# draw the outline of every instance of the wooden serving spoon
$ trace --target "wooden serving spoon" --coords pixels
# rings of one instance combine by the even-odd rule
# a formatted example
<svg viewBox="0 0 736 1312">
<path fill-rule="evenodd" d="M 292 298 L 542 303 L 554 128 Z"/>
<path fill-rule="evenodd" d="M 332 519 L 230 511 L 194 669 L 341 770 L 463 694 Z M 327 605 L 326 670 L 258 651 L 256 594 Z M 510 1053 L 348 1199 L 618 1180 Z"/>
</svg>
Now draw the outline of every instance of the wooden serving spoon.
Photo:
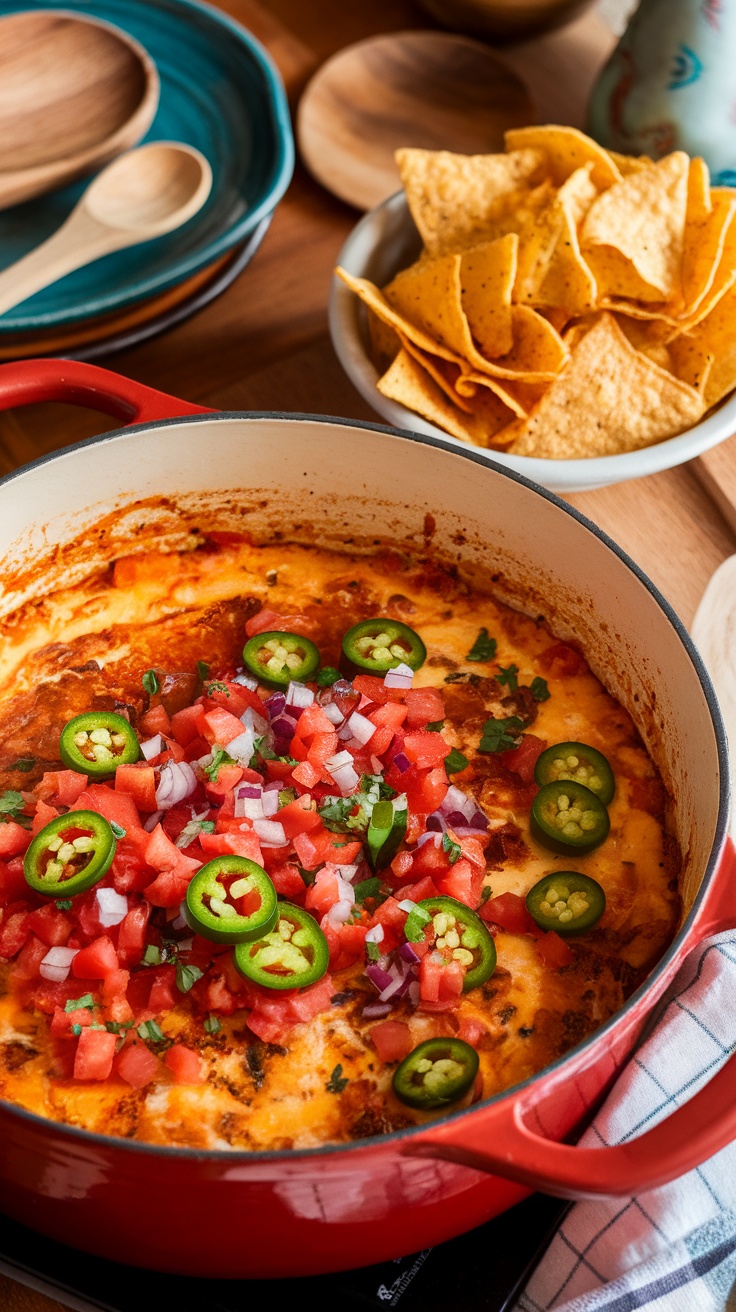
<svg viewBox="0 0 736 1312">
<path fill-rule="evenodd" d="M 143 47 L 125 33 L 105 22 L 52 10 L 13 13 L 0 20 L 0 209 L 6 208 L 93 171 L 140 141 L 153 120 L 159 100 L 159 77 L 154 63 Z"/>
<path fill-rule="evenodd" d="M 325 63 L 308 84 L 297 112 L 297 135 L 302 159 L 315 178 L 340 198 L 361 209 L 370 209 L 401 187 L 393 156 L 397 147 L 408 146 L 470 154 L 502 151 L 504 130 L 534 121 L 534 111 L 526 88 L 518 76 L 485 45 L 465 37 L 420 30 L 370 38 L 343 49 Z"/>
<path fill-rule="evenodd" d="M 0 274 L 0 314 L 67 274 L 105 255 L 168 233 L 180 226 L 202 208 L 212 188 L 212 173 L 209 163 L 199 151 L 181 143 L 154 142 L 137 148 L 117 158 L 93 180 L 63 225 L 46 241 Z"/>
</svg>

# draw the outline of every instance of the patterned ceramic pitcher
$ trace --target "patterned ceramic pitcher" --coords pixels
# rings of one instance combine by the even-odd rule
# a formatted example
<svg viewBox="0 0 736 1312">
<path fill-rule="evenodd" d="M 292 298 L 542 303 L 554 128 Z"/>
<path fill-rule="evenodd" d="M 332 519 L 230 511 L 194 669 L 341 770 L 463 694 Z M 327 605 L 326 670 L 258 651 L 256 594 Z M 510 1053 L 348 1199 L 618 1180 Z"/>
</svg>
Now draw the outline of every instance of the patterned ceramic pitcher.
<svg viewBox="0 0 736 1312">
<path fill-rule="evenodd" d="M 736 186 L 736 0 L 643 0 L 594 88 L 589 111 L 589 131 L 601 144 L 624 153 L 646 154 L 657 158 L 677 148 L 706 158 L 714 183 Z"/>
</svg>

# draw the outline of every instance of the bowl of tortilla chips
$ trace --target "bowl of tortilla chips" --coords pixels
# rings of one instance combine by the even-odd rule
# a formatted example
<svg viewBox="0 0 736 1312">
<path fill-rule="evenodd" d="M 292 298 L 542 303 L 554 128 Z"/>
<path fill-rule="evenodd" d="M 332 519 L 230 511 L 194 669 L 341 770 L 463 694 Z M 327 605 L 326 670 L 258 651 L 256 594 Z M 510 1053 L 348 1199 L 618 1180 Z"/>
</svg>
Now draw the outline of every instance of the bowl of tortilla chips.
<svg viewBox="0 0 736 1312">
<path fill-rule="evenodd" d="M 396 152 L 404 189 L 362 218 L 340 253 L 330 301 L 330 327 L 335 351 L 356 388 L 392 425 L 485 448 L 491 458 L 556 491 L 574 491 L 639 477 L 687 461 L 736 431 L 736 189 L 711 187 L 706 163 L 679 150 L 657 161 L 608 152 L 577 129 L 551 125 L 510 130 L 506 135 L 506 154 L 475 156 L 411 149 Z"/>
</svg>

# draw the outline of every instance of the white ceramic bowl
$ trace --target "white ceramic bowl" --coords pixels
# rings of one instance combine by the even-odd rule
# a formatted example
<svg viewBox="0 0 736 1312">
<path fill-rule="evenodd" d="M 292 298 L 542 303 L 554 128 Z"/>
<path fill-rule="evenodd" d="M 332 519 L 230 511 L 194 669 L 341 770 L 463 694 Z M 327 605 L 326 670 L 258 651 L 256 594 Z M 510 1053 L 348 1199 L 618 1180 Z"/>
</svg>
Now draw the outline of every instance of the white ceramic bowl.
<svg viewBox="0 0 736 1312">
<path fill-rule="evenodd" d="M 559 460 L 516 456 L 495 450 L 476 449 L 482 455 L 517 472 L 556 492 L 582 491 L 648 475 L 688 461 L 736 433 L 736 395 L 698 424 L 680 435 L 630 453 L 585 459 Z M 340 362 L 358 391 L 389 424 L 418 433 L 435 436 L 461 447 L 466 445 L 401 405 L 381 395 L 376 386 L 379 375 L 369 355 L 367 321 L 363 305 L 338 277 L 333 278 L 328 316 L 332 341 Z M 421 242 L 401 191 L 365 215 L 350 234 L 339 255 L 338 263 L 353 275 L 367 278 L 382 287 L 418 257 Z"/>
</svg>

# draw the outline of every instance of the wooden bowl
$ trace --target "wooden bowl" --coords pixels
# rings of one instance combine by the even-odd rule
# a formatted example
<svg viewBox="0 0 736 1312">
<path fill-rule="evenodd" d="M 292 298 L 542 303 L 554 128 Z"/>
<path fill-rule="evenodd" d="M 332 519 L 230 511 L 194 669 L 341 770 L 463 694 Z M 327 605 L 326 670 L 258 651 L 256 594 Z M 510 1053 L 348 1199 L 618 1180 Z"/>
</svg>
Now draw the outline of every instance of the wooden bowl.
<svg viewBox="0 0 736 1312">
<path fill-rule="evenodd" d="M 152 59 L 138 42 L 108 23 L 63 11 L 37 10 L 10 14 L 0 20 L 0 210 L 96 170 L 141 139 L 153 121 L 159 98 L 159 77 Z"/>
<path fill-rule="evenodd" d="M 419 0 L 425 10 L 442 24 L 455 30 L 498 39 L 520 39 L 567 23 L 592 4 L 594 0 Z"/>
</svg>

